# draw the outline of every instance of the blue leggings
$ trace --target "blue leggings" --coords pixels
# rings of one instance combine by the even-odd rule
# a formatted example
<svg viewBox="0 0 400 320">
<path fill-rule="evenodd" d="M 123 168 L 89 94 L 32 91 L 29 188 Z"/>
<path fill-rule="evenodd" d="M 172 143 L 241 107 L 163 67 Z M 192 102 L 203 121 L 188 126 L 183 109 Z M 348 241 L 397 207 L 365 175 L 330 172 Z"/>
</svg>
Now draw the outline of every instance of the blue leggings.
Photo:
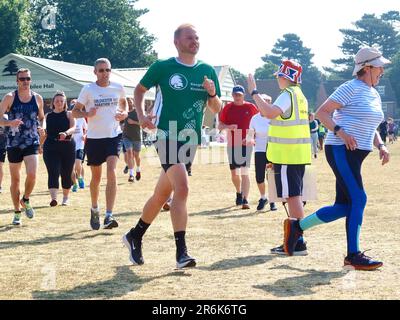
<svg viewBox="0 0 400 320">
<path fill-rule="evenodd" d="M 359 238 L 363 217 L 364 210 L 367 202 L 367 196 L 364 190 L 361 175 L 361 166 L 369 151 L 360 150 L 348 151 L 344 145 L 337 146 L 327 145 L 325 151 L 327 160 L 335 175 L 336 179 L 336 197 L 334 205 L 321 208 L 315 213 L 300 221 L 300 227 L 304 230 L 321 223 L 328 223 L 336 220 L 340 218 L 346 217 L 346 224 L 347 246 L 348 254 L 359 252 Z"/>
</svg>

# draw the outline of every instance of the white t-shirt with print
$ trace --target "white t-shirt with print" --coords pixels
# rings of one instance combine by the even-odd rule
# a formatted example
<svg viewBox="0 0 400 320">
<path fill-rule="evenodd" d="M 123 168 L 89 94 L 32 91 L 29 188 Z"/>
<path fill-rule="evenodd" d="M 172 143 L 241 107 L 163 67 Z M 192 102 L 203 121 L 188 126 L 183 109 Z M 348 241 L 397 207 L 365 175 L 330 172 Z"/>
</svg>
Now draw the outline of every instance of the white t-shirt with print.
<svg viewBox="0 0 400 320">
<path fill-rule="evenodd" d="M 255 131 L 255 144 L 254 151 L 257 152 L 266 152 L 266 148 L 267 144 L 268 134 L 270 119 L 264 117 L 259 113 L 255 115 L 251 119 L 250 123 L 249 128 Z"/>
<path fill-rule="evenodd" d="M 82 89 L 78 98 L 78 102 L 84 105 L 87 112 L 88 112 L 93 108 L 97 108 L 96 116 L 88 118 L 88 126 L 87 137 L 91 139 L 113 138 L 119 135 L 121 131 L 119 123 L 115 118 L 115 116 L 119 106 L 119 100 L 126 97 L 123 86 L 114 82 L 110 82 L 110 85 L 106 87 L 101 87 L 94 83 L 87 84 Z"/>
<path fill-rule="evenodd" d="M 77 119 L 76 120 L 75 131 L 73 135 L 73 138 L 75 142 L 76 147 L 75 150 L 79 150 L 84 149 L 84 139 L 83 141 L 84 130 L 87 130 L 87 123 L 85 119 L 86 118 L 79 118 Z"/>
</svg>

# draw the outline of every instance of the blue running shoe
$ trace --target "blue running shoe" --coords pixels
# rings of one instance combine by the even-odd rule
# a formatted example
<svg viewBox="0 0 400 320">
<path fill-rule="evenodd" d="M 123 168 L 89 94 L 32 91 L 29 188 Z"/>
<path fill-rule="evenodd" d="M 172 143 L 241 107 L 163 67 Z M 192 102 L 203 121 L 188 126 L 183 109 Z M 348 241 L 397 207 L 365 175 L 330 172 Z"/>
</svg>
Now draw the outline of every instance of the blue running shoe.
<svg viewBox="0 0 400 320">
<path fill-rule="evenodd" d="M 129 252 L 129 258 L 133 265 L 142 265 L 144 264 L 144 260 L 142 254 L 142 241 L 137 239 L 135 239 L 131 236 L 131 232 L 129 231 L 123 236 L 122 240 L 125 246 L 128 248 Z"/>
<path fill-rule="evenodd" d="M 77 192 L 78 188 L 78 184 L 75 183 L 72 188 L 72 192 Z"/>
<path fill-rule="evenodd" d="M 299 220 L 289 218 L 284 221 L 284 251 L 290 256 L 292 256 L 296 245 L 299 239 L 303 234 L 303 232 L 300 227 L 299 222 Z"/>
<path fill-rule="evenodd" d="M 80 189 L 84 189 L 85 187 L 85 183 L 83 178 L 78 178 L 78 182 L 79 186 Z"/>
<path fill-rule="evenodd" d="M 242 205 L 243 202 L 243 198 L 242 193 L 236 193 L 236 206 L 238 206 Z"/>
<path fill-rule="evenodd" d="M 344 259 L 344 265 L 353 267 L 355 270 L 359 270 L 368 271 L 374 270 L 382 266 L 383 262 L 375 260 L 374 260 L 370 257 L 369 257 L 364 254 L 366 252 L 357 252 L 357 253 L 349 255 Z"/>
</svg>

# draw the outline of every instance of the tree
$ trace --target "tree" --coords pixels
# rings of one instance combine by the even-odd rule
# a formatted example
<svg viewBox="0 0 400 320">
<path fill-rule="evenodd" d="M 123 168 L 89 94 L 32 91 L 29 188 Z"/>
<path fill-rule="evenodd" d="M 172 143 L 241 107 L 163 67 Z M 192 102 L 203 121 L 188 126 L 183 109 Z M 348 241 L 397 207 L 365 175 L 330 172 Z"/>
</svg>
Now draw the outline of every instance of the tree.
<svg viewBox="0 0 400 320">
<path fill-rule="evenodd" d="M 23 31 L 23 23 L 27 8 L 27 2 L 23 0 L 0 0 L 0 11 L 1 15 L 0 22 L 0 32 L 1 36 L 0 47 L 0 57 L 1 57 L 9 53 L 16 52 L 19 44 L 19 39 L 21 38 Z"/>
<path fill-rule="evenodd" d="M 255 72 L 255 79 L 273 79 L 275 78 L 273 74 L 277 71 L 278 67 L 279 66 L 269 61 L 266 61 L 266 62 L 263 66 L 256 69 Z"/>
<path fill-rule="evenodd" d="M 7 63 L 6 68 L 1 72 L 5 73 L 8 72 L 10 76 L 16 74 L 18 70 L 18 68 L 17 64 L 15 60 L 11 60 Z"/>
<path fill-rule="evenodd" d="M 138 18 L 147 12 L 147 9 L 135 9 L 134 5 L 138 0 L 98 0 L 94 1 L 88 0 L 31 0 L 32 8 L 39 19 L 35 19 L 35 29 L 39 31 L 31 42 L 37 56 L 56 59 L 81 64 L 92 64 L 98 57 L 108 57 L 112 63 L 113 67 L 144 67 L 152 63 L 158 57 L 152 47 L 155 38 L 139 25 Z M 57 7 L 56 18 L 54 28 L 43 29 L 43 21 L 48 18 L 42 11 L 46 5 Z"/>
<path fill-rule="evenodd" d="M 265 62 L 271 62 L 274 64 L 279 66 L 282 59 L 290 59 L 295 60 L 302 65 L 302 67 L 306 69 L 312 65 L 311 61 L 314 55 L 311 53 L 311 49 L 304 47 L 300 37 L 295 34 L 284 34 L 282 39 L 278 39 L 273 48 L 270 55 L 266 55 L 261 59 Z"/>
<path fill-rule="evenodd" d="M 400 21 L 400 16 L 398 11 L 390 11 L 378 17 L 374 14 L 364 14 L 361 19 L 353 23 L 355 29 L 340 29 L 340 32 L 345 36 L 342 44 L 340 47 L 343 53 L 344 57 L 332 60 L 335 66 L 334 68 L 325 68 L 326 71 L 336 73 L 336 75 L 343 79 L 347 79 L 351 78 L 354 65 L 354 57 L 360 48 L 365 46 L 378 47 L 382 52 L 384 56 L 390 59 L 393 56 L 400 50 L 400 38 L 398 32 L 396 31 L 397 25 Z"/>
<path fill-rule="evenodd" d="M 396 116 L 400 118 L 400 110 L 399 112 L 400 104 L 400 52 L 399 52 L 391 59 L 391 63 L 385 75 L 385 77 L 387 76 L 395 92 L 397 100 L 397 112 Z"/>
<path fill-rule="evenodd" d="M 294 60 L 301 64 L 303 69 L 302 82 L 303 80 L 302 86 L 304 93 L 308 100 L 310 105 L 314 105 L 322 74 L 313 64 L 312 59 L 314 55 L 309 48 L 305 47 L 300 37 L 295 34 L 284 34 L 282 39 L 278 39 L 270 53 L 261 58 L 265 62 L 264 66 L 256 70 L 256 79 L 269 79 L 273 78 L 273 74 L 277 69 L 283 59 L 289 59 Z"/>
<path fill-rule="evenodd" d="M 246 76 L 244 74 L 237 70 L 231 67 L 230 70 L 231 73 L 236 83 L 239 82 L 244 81 L 245 83 L 246 79 Z"/>
</svg>

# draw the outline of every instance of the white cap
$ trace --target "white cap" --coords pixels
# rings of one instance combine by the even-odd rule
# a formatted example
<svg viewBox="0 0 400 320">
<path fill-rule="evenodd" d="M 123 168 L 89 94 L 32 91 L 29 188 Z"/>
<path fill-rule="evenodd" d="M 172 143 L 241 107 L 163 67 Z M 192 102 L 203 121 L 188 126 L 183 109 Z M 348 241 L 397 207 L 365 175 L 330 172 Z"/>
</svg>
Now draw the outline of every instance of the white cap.
<svg viewBox="0 0 400 320">
<path fill-rule="evenodd" d="M 387 64 L 391 63 L 391 61 L 383 57 L 381 52 L 378 49 L 370 47 L 364 47 L 359 50 L 356 55 L 354 61 L 355 59 L 355 67 L 353 71 L 353 76 L 354 76 L 362 69 L 367 66 L 380 67 L 382 67 Z"/>
</svg>

